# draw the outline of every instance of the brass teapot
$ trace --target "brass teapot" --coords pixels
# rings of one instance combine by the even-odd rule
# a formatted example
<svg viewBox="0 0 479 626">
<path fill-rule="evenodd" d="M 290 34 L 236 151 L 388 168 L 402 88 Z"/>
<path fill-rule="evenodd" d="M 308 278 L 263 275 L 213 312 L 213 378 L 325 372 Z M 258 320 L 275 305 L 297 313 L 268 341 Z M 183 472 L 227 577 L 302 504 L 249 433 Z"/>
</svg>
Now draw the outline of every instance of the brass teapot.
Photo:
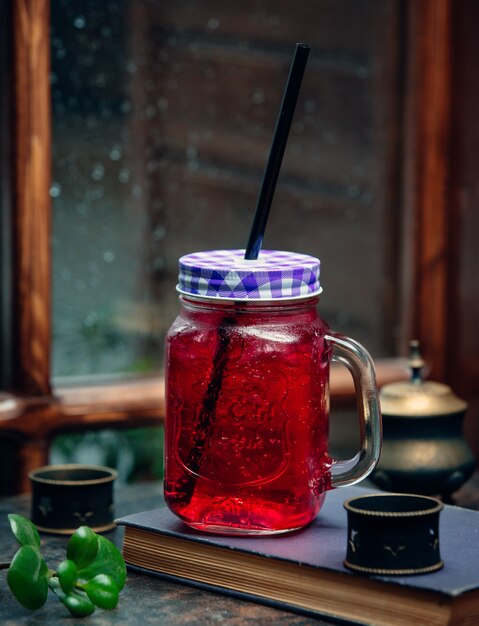
<svg viewBox="0 0 479 626">
<path fill-rule="evenodd" d="M 425 364 L 420 354 L 418 341 L 411 341 L 409 364 L 411 368 L 411 380 L 386 385 L 381 389 L 380 398 L 383 417 L 383 443 L 380 461 L 370 479 L 383 490 L 439 496 L 446 500 L 472 475 L 475 467 L 474 457 L 462 434 L 462 426 L 467 407 L 467 403 L 455 395 L 449 386 L 437 382 L 423 381 L 422 372 Z"/>
</svg>

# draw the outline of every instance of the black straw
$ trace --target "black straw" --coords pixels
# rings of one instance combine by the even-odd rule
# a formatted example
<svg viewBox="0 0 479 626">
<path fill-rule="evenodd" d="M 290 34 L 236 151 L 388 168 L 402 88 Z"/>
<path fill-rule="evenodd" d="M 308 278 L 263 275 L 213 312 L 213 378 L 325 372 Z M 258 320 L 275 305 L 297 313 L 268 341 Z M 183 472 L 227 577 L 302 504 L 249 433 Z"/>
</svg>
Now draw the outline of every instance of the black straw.
<svg viewBox="0 0 479 626">
<path fill-rule="evenodd" d="M 261 249 L 266 225 L 289 133 L 310 49 L 310 45 L 298 43 L 290 70 L 275 130 L 268 160 L 264 174 L 255 214 L 244 258 L 248 260 L 256 260 Z"/>
<path fill-rule="evenodd" d="M 218 330 L 218 340 L 214 356 L 212 373 L 195 428 L 194 441 L 189 453 L 186 465 L 189 471 L 174 485 L 175 501 L 184 505 L 189 505 L 193 497 L 198 475 L 201 475 L 201 463 L 208 440 L 211 424 L 214 423 L 216 408 L 221 391 L 226 366 L 228 358 L 228 349 L 231 339 L 231 327 L 235 326 L 234 318 L 225 317 L 220 323 Z"/>
</svg>

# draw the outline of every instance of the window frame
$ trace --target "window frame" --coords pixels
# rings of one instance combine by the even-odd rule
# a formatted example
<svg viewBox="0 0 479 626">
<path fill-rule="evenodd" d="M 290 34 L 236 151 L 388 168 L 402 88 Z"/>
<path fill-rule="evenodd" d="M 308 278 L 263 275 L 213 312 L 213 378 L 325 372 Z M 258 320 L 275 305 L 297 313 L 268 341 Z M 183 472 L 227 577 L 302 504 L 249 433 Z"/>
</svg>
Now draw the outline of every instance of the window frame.
<svg viewBox="0 0 479 626">
<path fill-rule="evenodd" d="M 12 54 L 13 61 L 11 123 L 13 129 L 12 172 L 12 261 L 11 265 L 12 313 L 10 317 L 12 343 L 9 394 L 0 394 L 0 437 L 13 436 L 18 442 L 18 480 L 12 491 L 29 491 L 28 471 L 47 463 L 50 440 L 60 431 L 110 427 L 120 428 L 159 425 L 164 417 L 164 384 L 160 376 L 92 386 L 53 388 L 50 373 L 51 345 L 51 253 L 50 248 L 51 208 L 50 195 L 52 130 L 50 96 L 50 0 L 12 0 L 9 4 L 13 29 Z M 405 0 L 406 57 L 402 174 L 402 232 L 400 280 L 402 332 L 397 351 L 405 355 L 408 339 L 418 337 L 436 380 L 446 376 L 447 291 L 449 282 L 447 225 L 449 221 L 447 182 L 450 104 L 451 0 Z M 408 376 L 405 360 L 401 357 L 376 361 L 379 386 Z M 343 372 L 333 370 L 331 382 L 333 402 L 350 403 L 355 395 L 352 383 Z"/>
</svg>

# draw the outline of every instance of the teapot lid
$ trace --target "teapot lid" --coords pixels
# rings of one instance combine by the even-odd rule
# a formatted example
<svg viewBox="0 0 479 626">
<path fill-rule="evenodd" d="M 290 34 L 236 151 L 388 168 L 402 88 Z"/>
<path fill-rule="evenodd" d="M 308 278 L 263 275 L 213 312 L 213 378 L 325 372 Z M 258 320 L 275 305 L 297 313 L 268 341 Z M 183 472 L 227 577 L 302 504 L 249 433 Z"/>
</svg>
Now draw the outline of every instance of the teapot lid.
<svg viewBox="0 0 479 626">
<path fill-rule="evenodd" d="M 453 414 L 465 411 L 467 407 L 467 403 L 454 394 L 449 386 L 438 382 L 422 381 L 422 371 L 425 364 L 419 352 L 419 342 L 413 339 L 410 343 L 410 351 L 409 364 L 411 368 L 411 380 L 388 384 L 381 389 L 380 396 L 381 409 L 384 415 L 389 415 L 409 417 L 421 417 Z"/>
</svg>

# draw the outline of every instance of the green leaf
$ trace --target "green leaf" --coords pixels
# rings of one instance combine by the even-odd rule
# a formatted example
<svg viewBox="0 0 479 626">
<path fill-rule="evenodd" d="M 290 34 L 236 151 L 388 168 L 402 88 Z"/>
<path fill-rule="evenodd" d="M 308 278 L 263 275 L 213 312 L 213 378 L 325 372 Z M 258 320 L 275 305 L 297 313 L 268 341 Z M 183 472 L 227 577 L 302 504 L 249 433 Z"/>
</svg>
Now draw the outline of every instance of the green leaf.
<svg viewBox="0 0 479 626">
<path fill-rule="evenodd" d="M 25 517 L 18 514 L 9 514 L 8 517 L 12 531 L 19 544 L 23 546 L 32 546 L 36 548 L 40 548 L 41 542 L 39 534 L 36 528 L 30 520 Z"/>
<path fill-rule="evenodd" d="M 98 542 L 99 536 L 90 528 L 86 526 L 80 526 L 70 539 L 67 548 L 67 558 L 75 563 L 78 569 L 79 570 L 86 567 L 95 560 L 98 550 Z"/>
<path fill-rule="evenodd" d="M 45 603 L 48 593 L 48 568 L 43 558 L 40 554 L 37 549 L 30 545 L 25 545 L 18 550 L 14 557 L 7 574 L 7 581 L 11 590 L 19 602 L 28 609 L 34 610 L 40 608 Z"/>
<path fill-rule="evenodd" d="M 70 612 L 73 615 L 77 617 L 85 617 L 92 614 L 95 610 L 95 606 L 83 592 L 74 590 L 67 594 L 63 590 L 57 577 L 52 577 L 49 582 L 49 587 L 58 597 Z"/>
<path fill-rule="evenodd" d="M 57 569 L 57 575 L 62 588 L 65 594 L 69 594 L 73 589 L 77 581 L 78 575 L 77 567 L 73 561 L 67 559 L 60 563 Z"/>
<path fill-rule="evenodd" d="M 126 567 L 122 555 L 113 543 L 104 537 L 98 535 L 98 551 L 95 559 L 86 567 L 79 569 L 78 575 L 80 582 L 88 582 L 99 574 L 105 574 L 111 577 L 120 591 L 124 587 L 126 580 Z"/>
<path fill-rule="evenodd" d="M 79 617 L 85 617 L 92 614 L 95 610 L 94 604 L 86 597 L 75 591 L 60 599 L 70 612 L 73 615 Z"/>
<path fill-rule="evenodd" d="M 119 591 L 118 587 L 114 581 L 110 576 L 103 574 L 99 574 L 89 581 L 83 588 L 86 592 L 90 600 L 96 605 L 101 608 L 110 610 L 115 608 L 117 605 L 119 597 Z"/>
</svg>

